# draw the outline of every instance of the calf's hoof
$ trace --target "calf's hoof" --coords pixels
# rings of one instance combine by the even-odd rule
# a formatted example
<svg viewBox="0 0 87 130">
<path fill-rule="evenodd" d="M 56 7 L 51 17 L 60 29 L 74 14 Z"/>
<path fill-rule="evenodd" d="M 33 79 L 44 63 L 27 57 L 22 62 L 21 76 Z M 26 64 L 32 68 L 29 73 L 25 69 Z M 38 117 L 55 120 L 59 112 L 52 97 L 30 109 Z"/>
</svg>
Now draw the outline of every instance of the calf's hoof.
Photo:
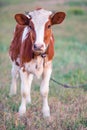
<svg viewBox="0 0 87 130">
<path fill-rule="evenodd" d="M 19 115 L 22 116 L 26 113 L 26 106 L 21 105 L 19 108 Z"/>
<path fill-rule="evenodd" d="M 49 109 L 44 109 L 42 110 L 43 116 L 44 118 L 49 117 L 50 117 L 50 109 L 48 108 Z"/>
</svg>

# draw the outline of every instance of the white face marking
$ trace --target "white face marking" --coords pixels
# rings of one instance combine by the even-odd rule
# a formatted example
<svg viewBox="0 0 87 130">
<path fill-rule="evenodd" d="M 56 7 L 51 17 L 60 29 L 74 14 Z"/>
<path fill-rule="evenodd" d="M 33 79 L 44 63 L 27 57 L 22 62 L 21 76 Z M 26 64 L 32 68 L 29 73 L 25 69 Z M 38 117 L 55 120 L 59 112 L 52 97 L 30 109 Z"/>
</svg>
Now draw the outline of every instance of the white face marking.
<svg viewBox="0 0 87 130">
<path fill-rule="evenodd" d="M 43 44 L 45 50 L 46 46 L 45 48 L 44 37 L 44 29 L 45 25 L 48 20 L 49 16 L 53 13 L 51 11 L 47 11 L 42 9 L 39 10 L 36 10 L 32 12 L 29 13 L 30 16 L 31 14 L 33 24 L 34 24 L 36 35 L 36 39 L 35 44 L 41 44 L 42 45 Z"/>
<path fill-rule="evenodd" d="M 22 44 L 23 42 L 27 37 L 27 34 L 29 31 L 30 30 L 29 27 L 25 27 L 23 32 L 22 39 Z"/>
</svg>

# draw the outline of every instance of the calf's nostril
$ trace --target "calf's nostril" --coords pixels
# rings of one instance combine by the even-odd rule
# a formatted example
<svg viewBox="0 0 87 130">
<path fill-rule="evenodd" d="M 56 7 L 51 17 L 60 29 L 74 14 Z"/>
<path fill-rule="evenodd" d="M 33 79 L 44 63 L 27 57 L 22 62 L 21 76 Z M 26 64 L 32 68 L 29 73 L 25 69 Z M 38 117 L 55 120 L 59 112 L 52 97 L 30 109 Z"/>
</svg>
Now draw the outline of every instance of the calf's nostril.
<svg viewBox="0 0 87 130">
<path fill-rule="evenodd" d="M 34 44 L 34 49 L 37 49 L 37 46 L 38 45 Z"/>
<path fill-rule="evenodd" d="M 43 48 L 43 45 L 35 44 L 34 45 L 34 49 L 39 50 Z"/>
</svg>

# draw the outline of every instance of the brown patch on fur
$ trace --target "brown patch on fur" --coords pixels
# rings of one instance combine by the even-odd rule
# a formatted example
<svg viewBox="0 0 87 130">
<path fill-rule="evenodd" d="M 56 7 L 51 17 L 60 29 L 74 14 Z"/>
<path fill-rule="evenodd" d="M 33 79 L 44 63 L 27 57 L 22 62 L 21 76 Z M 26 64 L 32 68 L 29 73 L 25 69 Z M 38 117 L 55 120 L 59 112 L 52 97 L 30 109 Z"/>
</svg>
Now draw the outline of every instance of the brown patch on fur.
<svg viewBox="0 0 87 130">
<path fill-rule="evenodd" d="M 11 56 L 12 61 L 16 60 L 18 57 L 20 53 L 21 42 L 23 30 L 24 30 L 24 26 L 21 26 L 17 24 L 14 34 L 14 37 L 11 43 L 9 51 L 9 55 Z"/>
<path fill-rule="evenodd" d="M 22 67 L 24 63 L 28 62 L 32 59 L 33 55 L 32 46 L 31 36 L 30 32 L 27 34 L 28 36 L 25 40 L 23 44 L 21 46 L 20 57 L 20 61 Z"/>
<path fill-rule="evenodd" d="M 44 42 L 47 44 L 49 44 L 51 35 L 52 35 L 51 24 L 50 20 L 45 24 L 44 35 Z"/>
<path fill-rule="evenodd" d="M 17 24 L 14 34 L 14 37 L 11 43 L 9 51 L 9 54 L 12 60 L 12 61 L 16 61 L 19 56 L 20 60 L 20 66 L 23 66 L 23 63 L 29 62 L 32 58 L 33 57 L 32 46 L 32 42 L 34 42 L 35 38 L 35 32 L 33 28 L 34 28 L 32 24 L 31 23 L 32 29 L 29 33 L 28 31 L 27 37 L 22 44 L 22 36 L 25 26 L 22 26 Z M 16 64 L 18 65 L 17 61 Z"/>
<path fill-rule="evenodd" d="M 53 34 L 50 39 L 50 41 L 47 51 L 48 56 L 48 60 L 52 60 L 54 55 L 54 39 Z"/>
<path fill-rule="evenodd" d="M 49 47 L 48 48 L 46 53 L 48 54 L 48 60 L 52 60 L 54 55 L 54 38 L 52 32 L 51 25 L 51 21 L 50 20 L 46 23 L 44 33 L 44 40 L 45 44 Z"/>
</svg>

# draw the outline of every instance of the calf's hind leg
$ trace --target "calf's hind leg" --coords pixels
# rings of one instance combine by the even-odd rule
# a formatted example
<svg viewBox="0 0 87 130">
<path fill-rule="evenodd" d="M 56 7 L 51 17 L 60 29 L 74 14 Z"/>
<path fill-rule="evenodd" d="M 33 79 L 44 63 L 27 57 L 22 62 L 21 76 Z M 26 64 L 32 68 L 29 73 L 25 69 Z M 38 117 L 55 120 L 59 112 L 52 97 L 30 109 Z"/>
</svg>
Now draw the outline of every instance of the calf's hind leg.
<svg viewBox="0 0 87 130">
<path fill-rule="evenodd" d="M 13 61 L 12 66 L 12 70 L 11 71 L 12 79 L 11 84 L 10 91 L 9 95 L 11 96 L 16 94 L 17 88 L 17 80 L 19 73 L 19 68 Z"/>
</svg>

